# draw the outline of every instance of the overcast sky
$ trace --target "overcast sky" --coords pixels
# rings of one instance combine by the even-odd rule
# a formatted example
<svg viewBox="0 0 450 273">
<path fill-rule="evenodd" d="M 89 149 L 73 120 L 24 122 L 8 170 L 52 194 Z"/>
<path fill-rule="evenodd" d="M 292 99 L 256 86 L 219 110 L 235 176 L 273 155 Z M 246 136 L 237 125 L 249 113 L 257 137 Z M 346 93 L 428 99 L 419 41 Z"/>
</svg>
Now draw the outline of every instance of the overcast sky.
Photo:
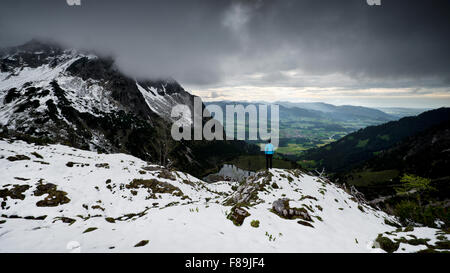
<svg viewBox="0 0 450 273">
<path fill-rule="evenodd" d="M 18 45 L 33 38 L 50 39 L 71 47 L 87 49 L 114 56 L 117 64 L 125 73 L 138 78 L 173 77 L 189 91 L 207 100 L 264 100 L 323 101 L 338 104 L 350 104 L 374 106 L 436 107 L 450 105 L 450 0 L 381 0 L 381 6 L 369 6 L 365 0 L 256 0 L 236 1 L 214 0 L 147 1 L 81 0 L 81 6 L 69 6 L 65 0 L 0 0 L 0 47 Z"/>
</svg>

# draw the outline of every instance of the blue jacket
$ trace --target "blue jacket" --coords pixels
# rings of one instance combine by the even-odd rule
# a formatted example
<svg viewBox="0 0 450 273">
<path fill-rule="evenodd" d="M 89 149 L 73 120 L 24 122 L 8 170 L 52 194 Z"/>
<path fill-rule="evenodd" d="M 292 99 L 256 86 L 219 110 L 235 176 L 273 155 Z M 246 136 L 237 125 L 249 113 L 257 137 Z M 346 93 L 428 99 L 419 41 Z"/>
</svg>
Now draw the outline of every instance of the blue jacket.
<svg viewBox="0 0 450 273">
<path fill-rule="evenodd" d="M 274 152 L 274 148 L 272 144 L 270 143 L 269 143 L 265 145 L 265 154 L 273 154 Z"/>
</svg>

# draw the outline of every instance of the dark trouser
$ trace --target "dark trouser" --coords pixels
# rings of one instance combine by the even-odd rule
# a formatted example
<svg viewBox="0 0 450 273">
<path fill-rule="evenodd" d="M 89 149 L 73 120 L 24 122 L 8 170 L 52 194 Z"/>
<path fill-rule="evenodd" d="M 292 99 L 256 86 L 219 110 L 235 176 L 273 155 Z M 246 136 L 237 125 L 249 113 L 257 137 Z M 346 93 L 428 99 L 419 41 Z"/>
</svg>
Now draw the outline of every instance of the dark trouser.
<svg viewBox="0 0 450 273">
<path fill-rule="evenodd" d="M 266 154 L 266 169 L 272 168 L 272 162 L 273 154 Z"/>
</svg>

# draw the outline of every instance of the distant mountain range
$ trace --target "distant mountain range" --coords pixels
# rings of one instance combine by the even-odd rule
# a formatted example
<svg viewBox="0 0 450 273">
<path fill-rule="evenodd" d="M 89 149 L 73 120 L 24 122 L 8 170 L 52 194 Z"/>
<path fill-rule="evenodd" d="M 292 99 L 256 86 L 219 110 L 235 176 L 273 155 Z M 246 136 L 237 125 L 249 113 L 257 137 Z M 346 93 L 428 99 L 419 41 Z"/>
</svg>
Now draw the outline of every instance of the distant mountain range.
<svg viewBox="0 0 450 273">
<path fill-rule="evenodd" d="M 305 150 L 319 146 L 325 145 L 331 141 L 337 140 L 346 135 L 357 130 L 368 126 L 380 124 L 398 119 L 398 117 L 393 115 L 388 114 L 376 109 L 358 106 L 337 106 L 325 103 L 295 103 L 278 101 L 273 103 L 273 105 L 278 105 L 279 109 L 280 146 L 285 147 L 278 152 L 293 160 L 297 155 Z M 227 105 L 242 105 L 246 107 L 250 105 L 272 105 L 263 101 L 252 102 L 234 101 L 215 101 L 213 102 L 204 102 L 207 106 L 212 104 L 217 105 L 225 112 Z"/>
<path fill-rule="evenodd" d="M 314 103 L 300 102 L 295 103 L 279 101 L 274 103 L 290 108 L 298 108 L 322 112 L 325 113 L 325 116 L 333 120 L 342 121 L 360 120 L 364 120 L 387 121 L 394 120 L 396 117 L 388 114 L 382 111 L 372 108 L 365 107 L 361 106 L 356 106 L 348 105 L 338 106 L 330 104 L 319 102 Z"/>
<path fill-rule="evenodd" d="M 365 121 L 384 122 L 397 119 L 398 115 L 391 115 L 378 109 L 359 106 L 346 105 L 340 106 L 319 102 L 309 103 L 305 102 L 295 103 L 292 102 L 278 101 L 271 103 L 263 101 L 248 102 L 246 101 L 214 101 L 210 102 L 205 102 L 206 105 L 215 104 L 223 107 L 228 104 L 240 104 L 246 106 L 250 104 L 268 104 L 266 105 L 275 104 L 280 106 L 280 118 L 288 119 L 293 117 L 300 118 L 306 117 L 308 118 L 327 119 L 335 121 L 343 121 L 347 122 L 354 121 Z"/>
<path fill-rule="evenodd" d="M 426 111 L 432 110 L 432 108 L 413 108 L 393 107 L 377 107 L 376 109 L 380 110 L 392 116 L 394 116 L 400 118 L 408 116 L 415 116 L 420 114 Z"/>
</svg>

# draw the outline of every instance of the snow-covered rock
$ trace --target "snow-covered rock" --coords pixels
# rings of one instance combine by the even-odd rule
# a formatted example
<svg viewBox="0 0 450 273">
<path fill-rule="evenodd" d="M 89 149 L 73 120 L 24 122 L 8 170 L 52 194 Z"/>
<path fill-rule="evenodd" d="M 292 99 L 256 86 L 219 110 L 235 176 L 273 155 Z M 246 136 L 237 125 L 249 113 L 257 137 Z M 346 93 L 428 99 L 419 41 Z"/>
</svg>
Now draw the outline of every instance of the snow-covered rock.
<svg viewBox="0 0 450 273">
<path fill-rule="evenodd" d="M 341 188 L 323 179 L 295 170 L 274 169 L 256 173 L 241 185 L 231 182 L 206 183 L 188 174 L 148 163 L 135 157 L 124 154 L 101 154 L 61 145 L 40 146 L 19 141 L 0 140 L 0 252 L 226 252 L 385 252 L 378 247 L 392 241 L 397 252 L 413 252 L 444 244 L 450 237 L 444 231 L 417 226 L 413 230 L 396 228 L 385 223 L 397 223 L 395 218 L 358 201 Z M 229 214 L 237 209 L 243 218 L 241 225 L 236 225 Z M 281 216 L 273 209 L 280 201 L 288 213 Z M 289 209 L 308 212 L 309 220 L 300 214 L 289 213 Z M 252 221 L 259 221 L 259 225 L 251 225 Z M 412 242 L 413 235 L 420 240 Z M 380 233 L 383 240 L 376 240 Z"/>
</svg>

